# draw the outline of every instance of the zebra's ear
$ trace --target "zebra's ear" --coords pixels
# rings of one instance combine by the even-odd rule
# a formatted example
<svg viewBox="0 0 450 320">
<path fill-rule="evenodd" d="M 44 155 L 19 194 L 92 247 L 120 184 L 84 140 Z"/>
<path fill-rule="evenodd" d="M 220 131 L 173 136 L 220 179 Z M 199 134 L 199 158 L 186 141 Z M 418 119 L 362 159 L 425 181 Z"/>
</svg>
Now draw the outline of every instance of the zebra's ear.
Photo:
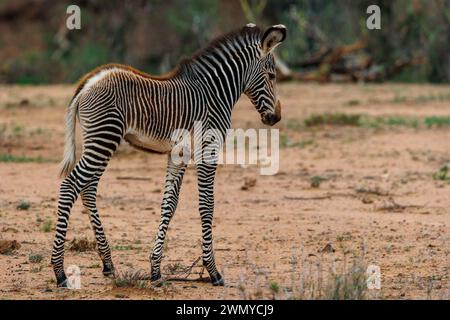
<svg viewBox="0 0 450 320">
<path fill-rule="evenodd" d="M 274 25 L 268 28 L 264 33 L 261 40 L 261 45 L 264 52 L 266 54 L 270 52 L 285 40 L 286 36 L 287 30 L 285 26 L 281 24 L 277 25 Z"/>
</svg>

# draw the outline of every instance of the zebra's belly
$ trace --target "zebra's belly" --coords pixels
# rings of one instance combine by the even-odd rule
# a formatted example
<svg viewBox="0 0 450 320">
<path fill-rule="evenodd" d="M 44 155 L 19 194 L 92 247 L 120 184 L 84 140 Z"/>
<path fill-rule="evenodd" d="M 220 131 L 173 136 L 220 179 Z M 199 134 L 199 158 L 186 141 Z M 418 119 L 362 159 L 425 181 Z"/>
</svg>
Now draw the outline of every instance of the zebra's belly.
<svg viewBox="0 0 450 320">
<path fill-rule="evenodd" d="M 125 135 L 124 139 L 133 146 L 139 149 L 144 149 L 142 150 L 160 153 L 168 153 L 172 150 L 174 143 L 170 140 L 161 140 L 156 138 L 135 133 L 129 133 Z"/>
</svg>

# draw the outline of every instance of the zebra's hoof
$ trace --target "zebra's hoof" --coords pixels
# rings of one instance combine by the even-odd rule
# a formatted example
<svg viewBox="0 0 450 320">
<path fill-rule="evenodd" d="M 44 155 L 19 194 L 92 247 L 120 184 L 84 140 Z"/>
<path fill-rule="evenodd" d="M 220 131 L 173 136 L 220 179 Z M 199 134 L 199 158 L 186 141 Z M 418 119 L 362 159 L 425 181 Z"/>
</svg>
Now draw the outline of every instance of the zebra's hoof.
<svg viewBox="0 0 450 320">
<path fill-rule="evenodd" d="M 57 288 L 68 288 L 68 284 L 67 279 L 63 279 L 65 280 L 57 281 Z"/>
<path fill-rule="evenodd" d="M 211 281 L 214 287 L 215 286 L 224 286 L 224 280 L 222 276 L 218 273 L 213 276 L 211 276 Z"/>
<path fill-rule="evenodd" d="M 104 266 L 102 272 L 105 277 L 114 277 L 115 275 L 115 270 L 113 266 L 111 265 L 104 264 Z"/>
<path fill-rule="evenodd" d="M 161 279 L 161 275 L 159 271 L 158 273 L 152 274 L 150 280 L 152 282 L 157 282 Z"/>
</svg>

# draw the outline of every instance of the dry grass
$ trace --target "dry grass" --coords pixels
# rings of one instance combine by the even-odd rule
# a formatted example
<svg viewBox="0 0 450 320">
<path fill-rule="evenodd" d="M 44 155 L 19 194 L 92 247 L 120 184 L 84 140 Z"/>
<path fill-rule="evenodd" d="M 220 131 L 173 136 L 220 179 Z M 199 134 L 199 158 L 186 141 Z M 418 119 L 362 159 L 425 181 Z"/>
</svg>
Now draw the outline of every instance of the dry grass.
<svg viewBox="0 0 450 320">
<path fill-rule="evenodd" d="M 269 269 L 260 268 L 251 262 L 248 262 L 248 271 L 246 275 L 241 274 L 237 287 L 241 295 L 241 299 L 279 299 L 302 300 L 358 300 L 369 299 L 376 295 L 378 299 L 378 293 L 367 289 L 367 274 L 366 276 L 367 265 L 364 259 L 364 253 L 352 256 L 348 253 L 344 253 L 342 258 L 337 258 L 335 255 L 327 254 L 335 251 L 320 250 L 318 255 L 310 254 L 301 258 L 301 260 L 297 254 L 293 254 L 290 259 L 291 269 L 289 273 L 291 279 L 283 282 L 271 278 Z M 224 293 L 226 299 L 227 289 L 225 286 Z"/>
<path fill-rule="evenodd" d="M 92 251 L 96 249 L 96 242 L 92 240 L 88 240 L 87 238 L 83 238 L 79 239 L 75 238 L 69 243 L 69 250 L 73 251 L 80 252 Z"/>
<path fill-rule="evenodd" d="M 0 254 L 9 255 L 13 253 L 13 251 L 17 250 L 22 246 L 15 240 L 0 240 Z"/>
<path fill-rule="evenodd" d="M 113 286 L 117 288 L 135 288 L 140 289 L 151 288 L 149 280 L 149 276 L 140 270 L 136 271 L 129 270 L 127 271 L 118 273 L 113 280 Z"/>
</svg>

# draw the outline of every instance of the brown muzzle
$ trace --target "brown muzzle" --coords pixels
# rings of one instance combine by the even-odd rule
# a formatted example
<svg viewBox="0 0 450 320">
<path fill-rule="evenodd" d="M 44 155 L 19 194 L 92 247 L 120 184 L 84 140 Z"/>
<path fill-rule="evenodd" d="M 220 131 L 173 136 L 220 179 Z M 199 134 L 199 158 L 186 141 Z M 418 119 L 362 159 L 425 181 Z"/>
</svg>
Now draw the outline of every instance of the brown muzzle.
<svg viewBox="0 0 450 320">
<path fill-rule="evenodd" d="M 275 112 L 266 114 L 262 119 L 262 122 L 267 125 L 273 126 L 275 124 L 280 121 L 281 117 L 281 104 L 279 100 L 278 100 L 275 108 Z"/>
</svg>

